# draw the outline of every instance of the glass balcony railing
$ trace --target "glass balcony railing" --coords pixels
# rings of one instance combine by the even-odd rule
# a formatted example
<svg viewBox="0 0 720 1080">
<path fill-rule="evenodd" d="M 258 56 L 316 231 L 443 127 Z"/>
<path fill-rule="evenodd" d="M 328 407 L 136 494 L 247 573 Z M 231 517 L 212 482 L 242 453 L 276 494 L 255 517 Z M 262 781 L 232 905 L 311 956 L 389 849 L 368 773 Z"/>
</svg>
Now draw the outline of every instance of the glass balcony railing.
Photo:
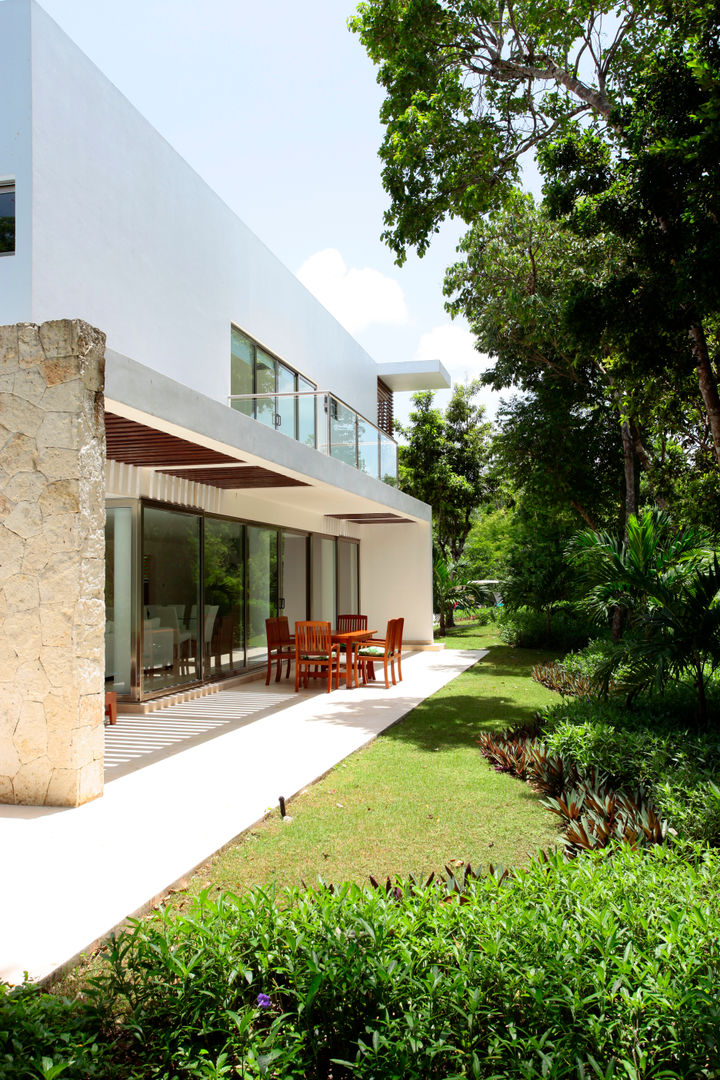
<svg viewBox="0 0 720 1080">
<path fill-rule="evenodd" d="M 331 393 L 319 391 L 292 392 L 245 395 L 230 395 L 228 400 L 231 407 L 270 427 L 389 484 L 396 485 L 398 475 L 397 443 L 368 420 Z"/>
</svg>

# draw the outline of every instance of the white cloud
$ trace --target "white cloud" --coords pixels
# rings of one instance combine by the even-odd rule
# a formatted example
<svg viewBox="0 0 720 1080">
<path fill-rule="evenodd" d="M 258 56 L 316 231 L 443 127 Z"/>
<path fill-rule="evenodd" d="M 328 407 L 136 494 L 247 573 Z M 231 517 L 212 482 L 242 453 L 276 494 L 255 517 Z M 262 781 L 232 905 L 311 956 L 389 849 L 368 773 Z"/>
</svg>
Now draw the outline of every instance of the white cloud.
<svg viewBox="0 0 720 1080">
<path fill-rule="evenodd" d="M 332 247 L 318 252 L 308 258 L 297 271 L 297 277 L 349 332 L 355 334 L 374 324 L 408 324 L 409 318 L 403 290 L 397 282 L 372 268 L 348 268 L 340 252 Z"/>
<path fill-rule="evenodd" d="M 421 336 L 414 357 L 416 361 L 439 359 L 448 370 L 453 384 L 464 383 L 476 378 L 491 366 L 493 360 L 475 349 L 473 336 L 467 328 L 457 323 L 447 323 L 433 328 Z M 487 420 L 494 419 L 501 396 L 490 388 L 482 387 L 475 399 L 477 403 L 485 406 Z M 395 417 L 402 424 L 406 424 L 412 407 L 411 394 L 395 394 Z M 443 409 L 448 405 L 451 391 L 437 391 L 435 398 L 436 405 Z"/>
<path fill-rule="evenodd" d="M 492 363 L 491 359 L 475 349 L 473 335 L 465 328 L 456 324 L 446 324 L 435 327 L 421 336 L 415 355 L 415 360 L 421 361 L 435 359 L 439 359 L 448 370 L 454 383 L 470 381 L 484 372 Z"/>
</svg>

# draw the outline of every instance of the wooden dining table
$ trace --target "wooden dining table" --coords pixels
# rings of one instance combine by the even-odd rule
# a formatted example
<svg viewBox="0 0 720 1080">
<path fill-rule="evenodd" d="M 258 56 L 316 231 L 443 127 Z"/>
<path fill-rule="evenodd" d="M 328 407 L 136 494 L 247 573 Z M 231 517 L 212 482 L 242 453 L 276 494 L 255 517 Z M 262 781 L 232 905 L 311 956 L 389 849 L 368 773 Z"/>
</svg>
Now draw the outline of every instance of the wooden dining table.
<svg viewBox="0 0 720 1080">
<path fill-rule="evenodd" d="M 379 631 L 375 630 L 355 630 L 342 632 L 333 631 L 331 636 L 332 644 L 345 644 L 347 651 L 346 674 L 346 688 L 349 689 L 358 684 L 357 663 L 357 651 L 362 644 L 371 639 Z"/>
</svg>

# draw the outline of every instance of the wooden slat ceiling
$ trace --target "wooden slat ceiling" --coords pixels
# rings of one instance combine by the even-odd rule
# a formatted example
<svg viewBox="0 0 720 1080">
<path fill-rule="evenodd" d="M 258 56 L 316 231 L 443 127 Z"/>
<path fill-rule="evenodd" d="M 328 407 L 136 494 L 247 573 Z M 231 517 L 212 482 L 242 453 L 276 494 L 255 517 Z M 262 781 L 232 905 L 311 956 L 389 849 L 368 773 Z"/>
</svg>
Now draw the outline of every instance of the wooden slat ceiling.
<svg viewBox="0 0 720 1080">
<path fill-rule="evenodd" d="M 408 524 L 412 522 L 408 519 L 388 512 L 386 513 L 368 513 L 346 514 L 336 514 L 326 515 L 327 517 L 338 520 L 342 520 L 357 524 Z"/>
<path fill-rule="evenodd" d="M 127 464 L 142 467 L 155 467 L 189 465 L 214 465 L 222 463 L 238 464 L 243 459 L 235 458 L 176 436 L 159 431 L 137 422 L 106 412 L 105 419 L 107 450 L 107 458 Z"/>
<path fill-rule="evenodd" d="M 182 438 L 159 431 L 137 422 L 107 412 L 105 416 L 107 451 L 107 458 L 139 467 L 153 468 L 165 474 L 220 488 L 235 489 L 310 486 L 303 482 L 261 467 L 246 465 L 241 458 L 236 458 Z"/>
<path fill-rule="evenodd" d="M 245 465 L 238 468 L 176 469 L 160 469 L 161 473 L 221 488 L 235 489 L 246 488 L 266 488 L 311 486 L 304 482 L 261 467 Z"/>
</svg>

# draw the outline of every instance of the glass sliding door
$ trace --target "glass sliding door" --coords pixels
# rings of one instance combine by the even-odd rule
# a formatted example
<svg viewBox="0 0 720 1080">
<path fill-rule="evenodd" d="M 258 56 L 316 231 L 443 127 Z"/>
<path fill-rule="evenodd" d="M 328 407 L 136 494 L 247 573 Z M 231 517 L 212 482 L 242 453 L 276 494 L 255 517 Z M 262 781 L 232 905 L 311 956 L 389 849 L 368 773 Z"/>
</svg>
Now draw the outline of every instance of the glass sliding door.
<svg viewBox="0 0 720 1080">
<path fill-rule="evenodd" d="M 108 506 L 106 510 L 105 541 L 106 574 L 105 585 L 106 622 L 105 627 L 105 685 L 107 690 L 123 695 L 130 695 L 133 681 L 133 637 L 134 613 L 133 542 L 133 508 L 128 506 Z"/>
<path fill-rule="evenodd" d="M 315 386 L 298 374 L 297 381 L 297 387 L 299 392 L 307 396 L 299 396 L 297 408 L 298 422 L 298 431 L 297 436 L 298 440 L 306 445 L 313 447 L 317 446 L 316 417 L 316 398 L 314 394 Z"/>
<path fill-rule="evenodd" d="M 256 391 L 257 395 L 268 394 L 276 394 L 276 383 L 275 360 L 259 348 L 256 348 Z M 275 427 L 276 401 L 275 397 L 258 397 L 256 404 L 256 419 L 270 427 Z"/>
<path fill-rule="evenodd" d="M 334 628 L 336 624 L 337 609 L 336 604 L 336 543 L 334 539 L 317 536 L 312 536 L 312 579 L 311 602 L 312 619 L 317 620 L 330 621 Z"/>
<path fill-rule="evenodd" d="M 296 621 L 306 620 L 308 612 L 308 536 L 285 532 L 281 533 L 282 556 L 281 597 L 281 613 L 287 617 L 291 634 Z"/>
<path fill-rule="evenodd" d="M 267 659 L 265 619 L 278 615 L 278 530 L 256 526 L 247 526 L 247 660 L 249 664 Z"/>
<path fill-rule="evenodd" d="M 142 591 L 141 646 L 142 690 L 144 694 L 196 682 L 202 678 L 203 620 L 200 613 L 200 580 L 201 518 L 198 514 L 185 513 L 153 506 L 144 506 L 142 512 Z"/>
<path fill-rule="evenodd" d="M 359 546 L 356 542 L 341 539 L 337 540 L 338 580 L 338 611 L 342 614 L 354 614 L 359 613 Z"/>
<path fill-rule="evenodd" d="M 204 524 L 204 594 L 203 665 L 204 677 L 218 677 L 243 668 L 245 664 L 245 526 L 240 521 L 207 517 Z"/>
<path fill-rule="evenodd" d="M 277 368 L 277 390 L 278 394 L 277 403 L 277 427 L 280 432 L 294 439 L 297 438 L 296 421 L 296 399 L 294 395 L 296 388 L 296 378 L 295 373 L 278 361 Z M 287 393 L 293 395 L 289 397 L 280 396 Z"/>
<path fill-rule="evenodd" d="M 330 455 L 354 467 L 357 465 L 357 445 L 356 414 L 350 409 L 334 398 L 330 397 L 329 403 L 330 425 Z"/>
<path fill-rule="evenodd" d="M 254 344 L 243 334 L 233 326 L 231 333 L 231 395 L 251 395 L 255 393 L 254 384 Z M 242 400 L 231 401 L 232 407 L 250 417 L 254 416 L 254 402 L 252 398 L 246 398 Z"/>
</svg>

